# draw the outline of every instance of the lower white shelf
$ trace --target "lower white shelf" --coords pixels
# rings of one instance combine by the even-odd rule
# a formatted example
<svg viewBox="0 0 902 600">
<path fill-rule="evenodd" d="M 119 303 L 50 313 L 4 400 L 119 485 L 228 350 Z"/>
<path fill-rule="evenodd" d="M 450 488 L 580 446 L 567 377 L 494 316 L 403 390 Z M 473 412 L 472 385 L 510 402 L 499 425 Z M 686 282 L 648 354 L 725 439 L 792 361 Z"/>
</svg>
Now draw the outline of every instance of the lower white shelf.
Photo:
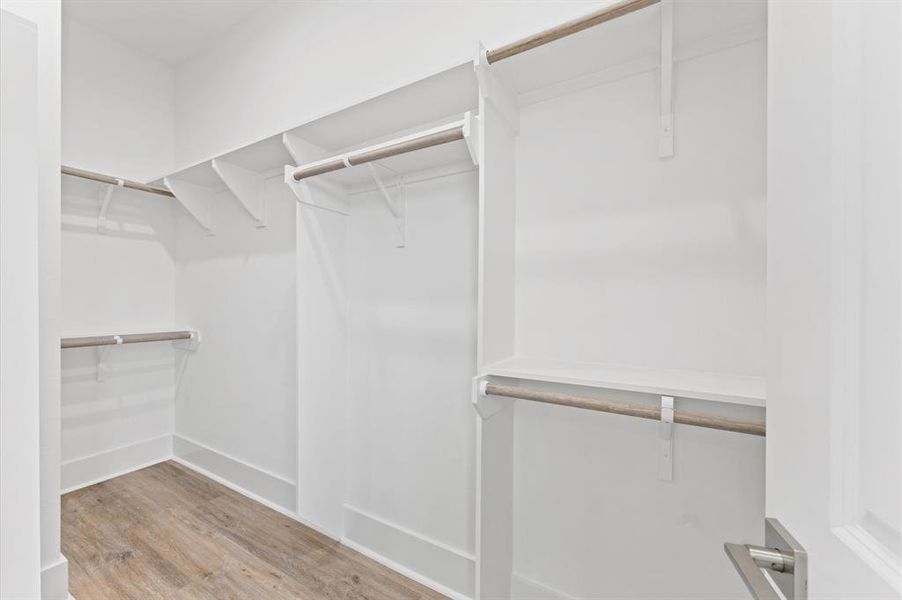
<svg viewBox="0 0 902 600">
<path fill-rule="evenodd" d="M 513 357 L 491 364 L 483 369 L 482 375 L 546 382 L 586 386 L 591 387 L 671 396 L 761 407 L 766 406 L 766 381 L 764 377 L 757 377 L 693 371 L 651 368 L 647 367 L 570 362 L 524 357 Z"/>
</svg>

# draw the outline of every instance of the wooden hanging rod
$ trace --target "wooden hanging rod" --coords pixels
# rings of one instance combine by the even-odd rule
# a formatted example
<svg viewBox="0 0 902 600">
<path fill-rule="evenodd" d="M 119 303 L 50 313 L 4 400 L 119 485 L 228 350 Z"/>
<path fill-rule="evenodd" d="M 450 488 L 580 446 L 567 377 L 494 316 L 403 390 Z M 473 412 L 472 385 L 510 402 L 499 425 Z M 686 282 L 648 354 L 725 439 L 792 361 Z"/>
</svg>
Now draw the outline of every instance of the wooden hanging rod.
<svg viewBox="0 0 902 600">
<path fill-rule="evenodd" d="M 61 338 L 61 349 L 72 348 L 104 346 L 175 340 L 185 340 L 192 339 L 196 334 L 191 331 L 169 331 L 165 332 L 160 332 L 133 334 Z"/>
<path fill-rule="evenodd" d="M 314 176 L 386 158 L 464 139 L 464 123 L 457 123 L 449 128 L 445 128 L 438 131 L 431 131 L 395 142 L 380 145 L 365 149 L 345 155 L 335 157 L 297 168 L 292 174 L 293 179 L 297 181 Z"/>
<path fill-rule="evenodd" d="M 658 3 L 661 0 L 625 0 L 616 4 L 603 8 L 584 16 L 567 22 L 493 50 L 487 52 L 486 59 L 489 64 L 505 59 L 614 19 Z"/>
<path fill-rule="evenodd" d="M 170 191 L 166 189 L 152 186 L 133 181 L 121 179 L 106 175 L 62 165 L 61 170 L 62 174 L 91 180 L 146 192 L 168 197 L 175 198 L 175 195 Z"/>
<path fill-rule="evenodd" d="M 655 420 L 661 420 L 661 411 L 660 407 L 620 403 L 607 400 L 534 390 L 491 383 L 485 383 L 485 394 L 579 408 Z M 674 411 L 674 423 L 676 423 L 760 436 L 766 436 L 766 425 L 762 422 L 741 421 L 728 418 Z"/>
</svg>

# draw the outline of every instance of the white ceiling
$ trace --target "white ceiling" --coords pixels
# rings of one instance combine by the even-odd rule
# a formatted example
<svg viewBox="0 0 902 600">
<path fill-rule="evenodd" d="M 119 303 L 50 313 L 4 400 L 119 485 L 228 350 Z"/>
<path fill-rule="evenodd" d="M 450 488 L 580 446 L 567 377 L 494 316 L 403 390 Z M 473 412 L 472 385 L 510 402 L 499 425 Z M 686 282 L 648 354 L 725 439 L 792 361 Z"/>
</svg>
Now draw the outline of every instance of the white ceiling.
<svg viewBox="0 0 902 600">
<path fill-rule="evenodd" d="M 63 18 L 73 20 L 99 31 L 121 43 L 127 45 L 161 61 L 174 66 L 200 53 L 218 38 L 243 21 L 252 17 L 254 13 L 272 4 L 274 0 L 63 0 Z"/>
</svg>

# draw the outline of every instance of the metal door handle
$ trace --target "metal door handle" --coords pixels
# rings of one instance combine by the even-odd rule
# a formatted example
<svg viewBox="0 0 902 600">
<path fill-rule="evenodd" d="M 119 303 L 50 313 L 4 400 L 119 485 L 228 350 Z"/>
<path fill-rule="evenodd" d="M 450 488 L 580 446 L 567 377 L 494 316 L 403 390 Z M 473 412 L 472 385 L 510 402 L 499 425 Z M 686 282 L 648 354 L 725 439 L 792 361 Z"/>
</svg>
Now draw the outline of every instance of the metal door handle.
<svg viewBox="0 0 902 600">
<path fill-rule="evenodd" d="M 777 520 L 768 518 L 765 525 L 765 538 L 767 547 L 729 543 L 724 544 L 725 551 L 755 600 L 802 600 L 807 600 L 807 553 Z M 762 569 L 767 569 L 772 577 L 767 577 Z M 772 580 L 779 588 L 779 592 L 773 585 Z"/>
</svg>

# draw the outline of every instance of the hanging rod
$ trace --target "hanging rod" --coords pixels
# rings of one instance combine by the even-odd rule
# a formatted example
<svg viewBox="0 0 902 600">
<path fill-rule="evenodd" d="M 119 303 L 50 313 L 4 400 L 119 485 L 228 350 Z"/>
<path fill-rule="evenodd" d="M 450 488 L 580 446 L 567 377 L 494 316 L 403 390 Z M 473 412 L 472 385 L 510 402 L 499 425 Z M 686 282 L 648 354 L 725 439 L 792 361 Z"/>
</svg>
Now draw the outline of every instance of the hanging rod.
<svg viewBox="0 0 902 600">
<path fill-rule="evenodd" d="M 330 158 L 297 168 L 292 174 L 292 178 L 297 181 L 310 177 L 343 169 L 349 167 L 384 159 L 389 157 L 411 152 L 460 140 L 465 138 L 465 122 L 461 121 L 437 130 L 432 130 L 396 141 L 371 147 L 344 155 Z"/>
<path fill-rule="evenodd" d="M 489 64 L 505 59 L 614 19 L 656 4 L 661 0 L 624 0 L 581 17 L 532 35 L 496 49 L 486 52 L 486 59 Z"/>
<path fill-rule="evenodd" d="M 61 338 L 61 349 L 71 348 L 104 346 L 175 340 L 187 340 L 196 338 L 196 332 L 184 330 L 182 331 L 174 331 L 132 334 L 96 336 Z"/>
<path fill-rule="evenodd" d="M 491 395 L 585 409 L 655 420 L 661 420 L 661 408 L 659 407 L 620 403 L 607 400 L 534 390 L 485 382 L 482 389 L 483 395 Z M 762 422 L 741 421 L 728 418 L 674 411 L 674 422 L 676 423 L 760 436 L 766 436 L 766 425 Z"/>
<path fill-rule="evenodd" d="M 62 165 L 61 170 L 62 174 L 91 180 L 146 192 L 168 197 L 175 198 L 175 195 L 170 191 L 166 189 L 152 186 L 133 181 L 121 179 L 106 175 Z"/>
</svg>

